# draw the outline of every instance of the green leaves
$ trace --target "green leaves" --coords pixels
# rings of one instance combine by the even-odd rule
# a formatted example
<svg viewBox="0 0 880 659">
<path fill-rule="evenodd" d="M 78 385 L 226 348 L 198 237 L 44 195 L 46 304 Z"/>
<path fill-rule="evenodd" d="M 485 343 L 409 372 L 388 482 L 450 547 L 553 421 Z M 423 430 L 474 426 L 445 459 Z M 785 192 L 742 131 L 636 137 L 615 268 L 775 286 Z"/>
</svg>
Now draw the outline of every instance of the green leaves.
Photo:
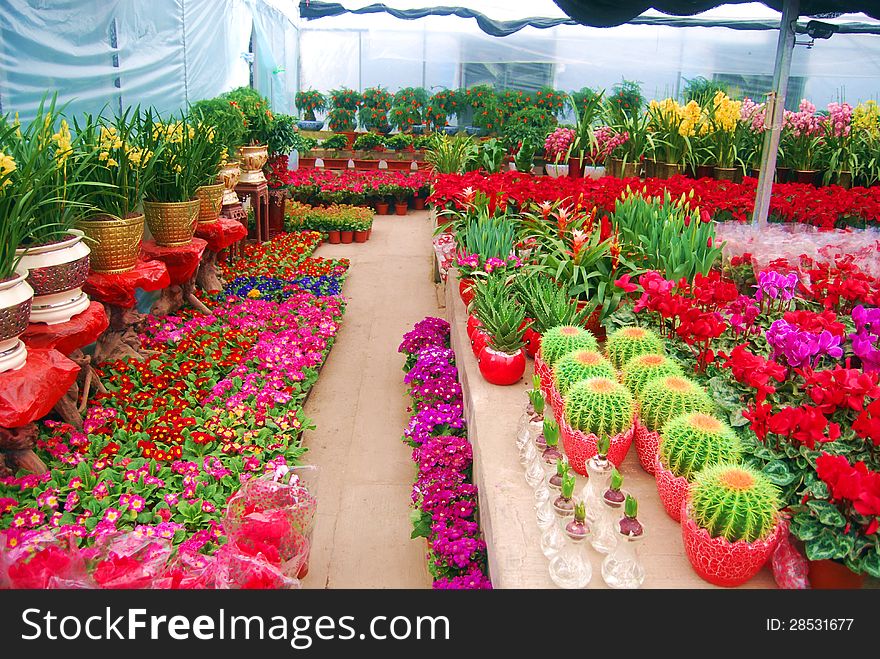
<svg viewBox="0 0 880 659">
<path fill-rule="evenodd" d="M 818 501 L 814 500 L 807 502 L 807 505 L 815 514 L 821 524 L 836 528 L 842 528 L 846 526 L 846 519 L 836 506 L 826 501 Z"/>
</svg>

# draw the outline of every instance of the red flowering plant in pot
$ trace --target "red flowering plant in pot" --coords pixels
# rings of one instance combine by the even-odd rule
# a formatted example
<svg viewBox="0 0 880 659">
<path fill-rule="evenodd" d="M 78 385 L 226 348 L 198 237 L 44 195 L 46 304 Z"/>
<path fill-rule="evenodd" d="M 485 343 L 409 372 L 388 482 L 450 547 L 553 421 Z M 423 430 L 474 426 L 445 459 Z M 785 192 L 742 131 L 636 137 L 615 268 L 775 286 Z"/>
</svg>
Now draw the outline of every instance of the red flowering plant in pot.
<svg viewBox="0 0 880 659">
<path fill-rule="evenodd" d="M 509 295 L 509 283 L 503 274 L 496 272 L 476 284 L 476 296 L 474 300 L 474 311 L 480 322 L 487 339 L 478 356 L 480 372 L 488 382 L 498 385 L 510 385 L 519 382 L 525 373 L 526 361 L 523 337 L 525 330 L 525 309 L 516 299 Z"/>
</svg>

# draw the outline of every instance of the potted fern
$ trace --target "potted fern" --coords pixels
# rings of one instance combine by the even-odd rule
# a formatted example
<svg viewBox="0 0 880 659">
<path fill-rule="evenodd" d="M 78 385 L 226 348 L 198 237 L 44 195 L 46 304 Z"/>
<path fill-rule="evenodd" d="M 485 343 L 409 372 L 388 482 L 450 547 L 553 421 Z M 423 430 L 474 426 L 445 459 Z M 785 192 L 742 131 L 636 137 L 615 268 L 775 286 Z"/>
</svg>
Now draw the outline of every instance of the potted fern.
<svg viewBox="0 0 880 659">
<path fill-rule="evenodd" d="M 506 285 L 496 285 L 504 278 L 496 276 L 476 285 L 480 300 L 475 311 L 488 337 L 487 343 L 481 350 L 478 357 L 480 372 L 488 382 L 498 385 L 511 385 L 519 382 L 525 373 L 526 361 L 523 337 L 526 328 L 524 307 L 514 298 L 510 296 Z"/>
</svg>

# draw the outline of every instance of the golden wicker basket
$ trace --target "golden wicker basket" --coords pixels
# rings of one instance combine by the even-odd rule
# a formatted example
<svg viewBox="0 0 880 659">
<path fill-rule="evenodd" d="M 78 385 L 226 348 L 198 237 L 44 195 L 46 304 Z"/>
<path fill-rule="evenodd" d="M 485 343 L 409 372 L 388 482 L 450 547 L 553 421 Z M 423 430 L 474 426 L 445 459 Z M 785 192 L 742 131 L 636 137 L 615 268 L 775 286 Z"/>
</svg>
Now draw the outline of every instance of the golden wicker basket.
<svg viewBox="0 0 880 659">
<path fill-rule="evenodd" d="M 115 274 L 127 272 L 134 268 L 138 257 L 144 229 L 144 215 L 141 214 L 123 219 L 107 214 L 98 215 L 109 219 L 97 219 L 80 221 L 77 226 L 85 235 L 87 243 L 91 250 L 90 267 L 93 272 L 104 274 Z"/>
<path fill-rule="evenodd" d="M 198 198 L 184 202 L 144 202 L 144 211 L 147 224 L 153 237 L 158 245 L 173 247 L 187 245 L 192 241 L 199 217 L 200 202 Z"/>
<path fill-rule="evenodd" d="M 202 186 L 196 190 L 196 195 L 200 203 L 198 222 L 203 224 L 212 223 L 218 220 L 220 214 L 225 187 L 223 183 L 210 185 Z"/>
</svg>

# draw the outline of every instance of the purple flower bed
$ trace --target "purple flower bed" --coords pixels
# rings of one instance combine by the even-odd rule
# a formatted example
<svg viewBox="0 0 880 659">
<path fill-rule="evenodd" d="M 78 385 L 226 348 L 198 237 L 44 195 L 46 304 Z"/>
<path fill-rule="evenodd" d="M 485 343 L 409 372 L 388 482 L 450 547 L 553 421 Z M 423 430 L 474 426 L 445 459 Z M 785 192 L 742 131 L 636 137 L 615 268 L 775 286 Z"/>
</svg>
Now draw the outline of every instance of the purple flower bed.
<svg viewBox="0 0 880 659">
<path fill-rule="evenodd" d="M 462 390 L 457 378 L 454 353 L 449 347 L 449 324 L 442 319 L 429 317 L 417 323 L 404 337 L 397 351 L 406 355 L 405 383 L 409 385 L 412 400 L 410 421 L 404 433 L 404 440 L 414 448 L 412 456 L 418 467 L 418 475 L 412 491 L 413 538 L 426 537 L 429 545 L 429 569 L 434 577 L 434 589 L 488 589 L 492 587 L 486 572 L 486 544 L 481 538 L 477 520 L 477 488 L 471 483 L 472 449 L 467 439 L 462 410 Z"/>
</svg>

